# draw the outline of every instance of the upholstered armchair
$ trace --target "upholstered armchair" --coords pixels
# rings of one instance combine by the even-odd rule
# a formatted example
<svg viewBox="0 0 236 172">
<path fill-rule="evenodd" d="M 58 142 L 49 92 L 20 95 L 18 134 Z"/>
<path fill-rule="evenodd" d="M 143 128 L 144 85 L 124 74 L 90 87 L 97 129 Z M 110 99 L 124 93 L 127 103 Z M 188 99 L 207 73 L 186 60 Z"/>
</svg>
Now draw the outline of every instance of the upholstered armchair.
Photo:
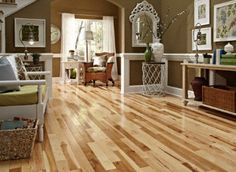
<svg viewBox="0 0 236 172">
<path fill-rule="evenodd" d="M 115 53 L 101 52 L 103 53 L 96 53 L 94 59 L 93 57 L 93 62 L 86 62 L 82 63 L 84 64 L 84 85 L 85 85 L 90 82 L 93 82 L 94 86 L 97 79 L 98 80 L 99 80 L 107 84 L 105 85 L 108 86 L 108 81 L 111 81 L 113 86 L 114 86 L 115 83 L 113 79 L 112 78 L 111 72 L 112 72 L 113 63 L 112 61 L 115 55 Z"/>
</svg>

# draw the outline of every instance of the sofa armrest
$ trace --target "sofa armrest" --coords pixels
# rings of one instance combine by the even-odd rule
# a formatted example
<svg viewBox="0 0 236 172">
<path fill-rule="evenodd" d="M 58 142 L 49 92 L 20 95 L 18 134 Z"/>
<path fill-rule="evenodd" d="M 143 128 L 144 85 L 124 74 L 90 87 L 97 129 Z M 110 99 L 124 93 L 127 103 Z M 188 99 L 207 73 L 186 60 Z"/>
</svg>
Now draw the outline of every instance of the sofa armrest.
<svg viewBox="0 0 236 172">
<path fill-rule="evenodd" d="M 36 72 L 27 72 L 28 75 L 46 75 L 44 76 L 48 75 L 51 75 L 51 72 L 49 71 L 38 71 Z"/>
<path fill-rule="evenodd" d="M 87 71 L 89 67 L 93 67 L 93 62 L 82 62 L 83 66 L 84 73 L 86 73 L 86 71 Z"/>
<path fill-rule="evenodd" d="M 42 85 L 46 84 L 46 80 L 17 80 L 19 81 L 13 80 L 6 80 L 4 81 L 0 81 L 0 86 L 4 86 L 19 85 Z"/>
<path fill-rule="evenodd" d="M 40 76 L 45 76 L 45 78 L 49 91 L 49 97 L 53 96 L 52 95 L 52 76 L 51 71 L 35 71 L 31 72 L 27 72 L 28 75 L 35 76 L 39 75 Z"/>
</svg>

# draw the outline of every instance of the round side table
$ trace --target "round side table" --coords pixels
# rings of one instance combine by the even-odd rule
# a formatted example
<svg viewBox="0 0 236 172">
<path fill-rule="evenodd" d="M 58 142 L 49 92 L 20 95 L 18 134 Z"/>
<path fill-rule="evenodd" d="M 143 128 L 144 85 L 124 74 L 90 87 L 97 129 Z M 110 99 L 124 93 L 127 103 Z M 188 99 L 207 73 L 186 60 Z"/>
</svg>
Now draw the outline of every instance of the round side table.
<svg viewBox="0 0 236 172">
<path fill-rule="evenodd" d="M 142 70 L 143 74 L 142 78 L 143 84 L 143 94 L 146 95 L 151 95 L 164 96 L 165 94 L 165 63 L 163 62 L 143 62 L 142 65 Z"/>
</svg>

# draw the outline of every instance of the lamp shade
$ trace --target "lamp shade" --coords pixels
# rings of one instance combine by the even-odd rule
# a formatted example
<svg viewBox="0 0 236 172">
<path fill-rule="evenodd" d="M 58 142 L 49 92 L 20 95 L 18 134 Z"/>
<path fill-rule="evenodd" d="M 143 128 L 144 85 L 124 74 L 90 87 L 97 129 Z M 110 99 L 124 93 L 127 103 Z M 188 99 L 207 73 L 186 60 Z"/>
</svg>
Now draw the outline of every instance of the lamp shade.
<svg viewBox="0 0 236 172">
<path fill-rule="evenodd" d="M 94 40 L 93 33 L 92 31 L 85 31 L 84 38 L 84 40 L 90 41 L 88 40 Z"/>
</svg>

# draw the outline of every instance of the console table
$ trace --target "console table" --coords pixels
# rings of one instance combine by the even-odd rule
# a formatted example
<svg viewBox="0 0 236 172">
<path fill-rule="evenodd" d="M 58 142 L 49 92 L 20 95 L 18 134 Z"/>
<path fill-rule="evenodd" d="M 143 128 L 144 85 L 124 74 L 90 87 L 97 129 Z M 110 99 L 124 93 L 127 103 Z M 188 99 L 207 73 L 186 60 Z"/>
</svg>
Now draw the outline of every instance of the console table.
<svg viewBox="0 0 236 172">
<path fill-rule="evenodd" d="M 143 94 L 148 95 L 154 95 L 163 96 L 164 94 L 165 76 L 164 74 L 165 70 L 165 63 L 163 62 L 152 62 L 146 63 L 148 62 L 143 62 L 142 65 L 143 78 L 142 76 L 143 84 Z"/>
<path fill-rule="evenodd" d="M 181 63 L 182 67 L 182 80 L 183 90 L 182 94 L 183 102 L 185 106 L 189 103 L 187 102 L 193 102 L 198 105 L 201 106 L 203 106 L 220 111 L 234 115 L 236 115 L 236 113 L 231 112 L 224 110 L 211 106 L 203 104 L 202 102 L 196 101 L 193 100 L 188 98 L 188 70 L 189 68 L 198 69 L 207 69 L 210 71 L 217 71 L 215 70 L 222 71 L 229 71 L 236 72 L 236 66 L 228 65 L 221 65 L 209 64 L 205 64 L 187 63 Z"/>
</svg>

